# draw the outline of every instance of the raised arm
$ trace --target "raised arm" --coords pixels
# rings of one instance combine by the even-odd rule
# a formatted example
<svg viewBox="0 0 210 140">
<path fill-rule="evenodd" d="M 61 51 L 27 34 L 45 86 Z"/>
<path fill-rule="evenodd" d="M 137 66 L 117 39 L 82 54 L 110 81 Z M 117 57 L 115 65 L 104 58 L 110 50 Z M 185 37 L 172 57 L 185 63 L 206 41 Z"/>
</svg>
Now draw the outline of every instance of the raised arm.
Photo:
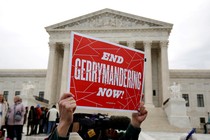
<svg viewBox="0 0 210 140">
<path fill-rule="evenodd" d="M 74 96 L 70 93 L 64 93 L 61 97 L 58 103 L 59 107 L 60 121 L 57 127 L 54 132 L 53 132 L 49 138 L 51 140 L 61 140 L 68 139 L 68 132 L 69 128 L 71 125 L 73 121 L 73 114 L 76 108 L 76 101 L 74 100 Z"/>
<path fill-rule="evenodd" d="M 145 108 L 144 103 L 142 102 L 139 107 L 138 111 L 134 113 L 132 113 L 132 117 L 131 122 L 127 129 L 125 134 L 119 139 L 122 140 L 138 140 L 139 135 L 141 131 L 141 128 L 140 127 L 142 123 L 146 118 L 148 113 L 146 109 Z"/>
</svg>

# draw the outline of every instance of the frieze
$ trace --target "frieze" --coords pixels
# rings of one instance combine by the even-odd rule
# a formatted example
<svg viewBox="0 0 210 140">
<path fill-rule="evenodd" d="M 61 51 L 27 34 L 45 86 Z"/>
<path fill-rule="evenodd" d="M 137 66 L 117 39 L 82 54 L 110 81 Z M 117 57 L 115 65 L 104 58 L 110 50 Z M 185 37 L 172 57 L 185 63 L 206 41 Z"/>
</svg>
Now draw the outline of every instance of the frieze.
<svg viewBox="0 0 210 140">
<path fill-rule="evenodd" d="M 109 34 L 110 33 L 116 33 L 112 35 L 106 36 L 105 33 L 108 32 L 107 30 L 106 31 L 98 30 L 94 31 L 90 30 L 86 30 L 84 31 L 80 30 L 79 33 L 86 34 L 97 37 L 102 37 L 103 39 L 108 40 L 111 38 L 119 41 L 120 39 L 124 40 L 128 40 L 126 38 L 132 37 L 133 39 L 138 40 L 166 40 L 169 38 L 166 36 L 160 36 L 154 32 L 152 32 L 148 30 L 134 31 L 135 30 L 129 31 L 130 33 L 128 34 L 128 31 L 120 30 L 119 31 L 120 34 L 115 34 L 118 33 L 119 32 L 109 31 Z M 51 41 L 49 42 L 69 42 L 70 34 L 70 32 L 69 31 L 65 31 L 63 30 L 64 31 L 52 32 L 51 32 L 49 40 Z M 125 34 L 122 34 L 123 33 Z"/>
</svg>

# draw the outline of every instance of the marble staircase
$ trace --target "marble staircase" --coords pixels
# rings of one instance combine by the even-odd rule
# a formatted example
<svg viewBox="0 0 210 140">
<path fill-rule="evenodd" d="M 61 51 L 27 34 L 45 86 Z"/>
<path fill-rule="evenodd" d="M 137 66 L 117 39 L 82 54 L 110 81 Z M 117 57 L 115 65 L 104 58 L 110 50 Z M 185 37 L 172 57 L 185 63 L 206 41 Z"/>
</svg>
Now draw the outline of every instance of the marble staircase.
<svg viewBox="0 0 210 140">
<path fill-rule="evenodd" d="M 163 109 L 164 108 L 159 107 L 161 108 L 147 108 L 148 112 L 148 116 L 144 122 L 142 123 L 142 127 L 141 125 L 143 131 L 147 131 L 150 132 L 148 131 L 157 132 L 179 132 L 184 133 L 182 132 L 187 132 L 191 129 L 180 128 L 170 125 L 165 112 Z"/>
</svg>

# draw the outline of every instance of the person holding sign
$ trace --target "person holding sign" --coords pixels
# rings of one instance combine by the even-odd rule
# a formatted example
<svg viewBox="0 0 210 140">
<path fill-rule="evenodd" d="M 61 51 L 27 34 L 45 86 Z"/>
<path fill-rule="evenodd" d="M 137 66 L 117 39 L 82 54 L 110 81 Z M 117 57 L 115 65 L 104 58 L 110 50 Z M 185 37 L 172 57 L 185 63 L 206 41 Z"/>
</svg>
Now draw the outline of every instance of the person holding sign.
<svg viewBox="0 0 210 140">
<path fill-rule="evenodd" d="M 77 105 L 75 100 L 73 94 L 69 93 L 64 93 L 61 97 L 58 103 L 59 104 L 60 120 L 59 124 L 58 125 L 48 138 L 50 140 L 68 140 L 69 138 L 69 129 L 71 125 L 73 122 L 73 115 Z M 148 113 L 144 106 L 144 103 L 142 102 L 139 107 L 138 112 L 134 113 L 132 113 L 132 118 L 130 123 L 126 131 L 118 140 L 138 140 L 139 135 L 141 131 L 140 125 L 146 118 Z"/>
</svg>

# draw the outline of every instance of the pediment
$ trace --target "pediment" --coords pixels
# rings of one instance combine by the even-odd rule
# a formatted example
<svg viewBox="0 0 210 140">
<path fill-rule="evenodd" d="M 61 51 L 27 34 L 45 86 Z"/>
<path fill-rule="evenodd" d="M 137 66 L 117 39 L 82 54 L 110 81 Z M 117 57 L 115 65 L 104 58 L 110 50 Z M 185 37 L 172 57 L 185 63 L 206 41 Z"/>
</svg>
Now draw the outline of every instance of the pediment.
<svg viewBox="0 0 210 140">
<path fill-rule="evenodd" d="M 72 19 L 56 24 L 46 27 L 46 30 L 67 29 L 65 30 L 72 29 L 105 29 L 112 28 L 110 29 L 119 28 L 150 28 L 167 27 L 171 28 L 172 26 L 172 24 L 155 20 L 130 14 L 114 10 L 108 9 L 102 9 L 104 10 L 97 11 L 93 13 L 92 13 Z"/>
</svg>

